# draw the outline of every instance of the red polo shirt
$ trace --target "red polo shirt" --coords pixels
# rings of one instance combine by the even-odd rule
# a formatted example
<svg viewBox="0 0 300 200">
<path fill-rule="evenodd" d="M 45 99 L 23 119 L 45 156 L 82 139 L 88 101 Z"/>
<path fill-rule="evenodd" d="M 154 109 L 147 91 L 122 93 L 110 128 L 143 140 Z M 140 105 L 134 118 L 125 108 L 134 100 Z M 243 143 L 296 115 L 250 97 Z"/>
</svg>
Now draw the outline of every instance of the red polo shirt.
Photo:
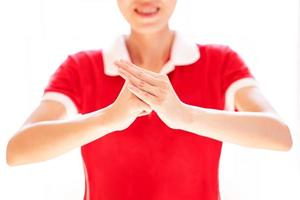
<svg viewBox="0 0 300 200">
<path fill-rule="evenodd" d="M 155 112 L 148 115 L 139 117 L 125 130 L 110 133 L 81 147 L 81 152 L 85 174 L 85 191 L 84 200 L 219 200 L 220 198 L 219 192 L 218 171 L 222 142 L 185 131 L 171 129 L 163 123 Z M 167 74 L 178 96 L 184 103 L 201 107 L 223 110 L 227 106 L 232 108 L 233 93 L 240 88 L 254 84 L 253 78 L 249 70 L 241 58 L 231 49 L 227 46 L 219 45 L 196 45 L 189 55 L 195 54 L 190 64 L 180 65 L 180 59 L 176 61 L 175 55 L 182 56 L 177 49 L 181 46 L 178 40 L 173 49 L 171 59 L 165 66 L 163 72 Z M 115 70 L 109 65 L 111 57 L 102 50 L 93 50 L 91 51 L 82 51 L 69 56 L 54 73 L 44 91 L 44 100 L 49 99 L 59 101 L 65 105 L 69 112 L 77 111 L 82 114 L 92 112 L 105 107 L 113 103 L 120 91 L 124 82 L 123 78 L 117 75 Z"/>
</svg>

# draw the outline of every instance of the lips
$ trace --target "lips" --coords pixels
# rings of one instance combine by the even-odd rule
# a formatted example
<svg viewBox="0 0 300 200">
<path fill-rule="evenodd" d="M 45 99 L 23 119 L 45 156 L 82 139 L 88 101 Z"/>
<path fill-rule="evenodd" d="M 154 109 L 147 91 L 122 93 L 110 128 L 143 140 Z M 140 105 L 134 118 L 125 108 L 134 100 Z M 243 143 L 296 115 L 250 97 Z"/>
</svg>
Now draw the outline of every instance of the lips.
<svg viewBox="0 0 300 200">
<path fill-rule="evenodd" d="M 160 10 L 160 8 L 155 6 L 148 6 L 146 7 L 142 7 L 136 8 L 135 7 L 134 12 L 137 14 L 144 17 L 150 17 L 156 15 Z"/>
</svg>

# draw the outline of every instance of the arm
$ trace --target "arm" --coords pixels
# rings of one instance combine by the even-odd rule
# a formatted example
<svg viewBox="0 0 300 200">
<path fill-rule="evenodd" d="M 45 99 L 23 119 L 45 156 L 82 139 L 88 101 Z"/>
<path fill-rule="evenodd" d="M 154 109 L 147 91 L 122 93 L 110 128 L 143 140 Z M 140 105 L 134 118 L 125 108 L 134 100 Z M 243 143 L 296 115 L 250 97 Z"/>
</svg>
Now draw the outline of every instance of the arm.
<svg viewBox="0 0 300 200">
<path fill-rule="evenodd" d="M 75 148 L 86 144 L 115 130 L 115 125 L 113 125 L 114 120 L 117 120 L 110 107 L 105 108 L 85 115 L 80 116 L 71 120 L 64 119 L 66 115 L 66 110 L 63 105 L 57 102 L 48 100 L 46 101 L 42 101 L 41 103 L 26 121 L 19 131 L 11 138 L 7 145 L 6 157 L 7 163 L 11 166 L 25 164 L 42 161 L 52 158 L 67 152 Z"/>
<path fill-rule="evenodd" d="M 287 125 L 282 122 L 256 86 L 240 88 L 235 95 L 235 104 L 239 110 L 244 112 L 234 112 L 203 108 L 186 104 L 181 101 L 176 94 L 167 76 L 159 74 L 146 70 L 142 69 L 127 61 L 116 61 L 121 76 L 129 80 L 128 86 L 131 92 L 150 105 L 162 120 L 171 128 L 185 130 L 199 135 L 226 142 L 229 142 L 245 146 L 259 148 L 264 148 L 276 150 L 290 150 L 292 143 L 291 135 Z"/>
<path fill-rule="evenodd" d="M 79 116 L 73 119 L 66 119 L 67 109 L 60 101 L 48 100 L 43 100 L 37 108 L 31 115 L 22 127 L 9 141 L 7 147 L 7 153 L 6 157 L 8 165 L 17 165 L 42 161 L 52 158 L 93 141 L 105 135 L 114 131 L 120 131 L 125 129 L 133 123 L 137 117 L 148 114 L 151 110 L 148 105 L 143 102 L 135 96 L 126 88 L 125 82 L 118 96 L 113 103 L 106 107 L 90 113 Z"/>
<path fill-rule="evenodd" d="M 282 122 L 269 104 L 263 96 L 257 87 L 245 87 L 238 91 L 235 96 L 235 104 L 240 112 L 223 111 L 211 109 L 206 109 L 184 104 L 184 116 L 182 122 L 181 129 L 218 140 L 237 144 L 250 147 L 271 149 L 278 150 L 289 150 L 293 144 L 288 126 Z"/>
</svg>

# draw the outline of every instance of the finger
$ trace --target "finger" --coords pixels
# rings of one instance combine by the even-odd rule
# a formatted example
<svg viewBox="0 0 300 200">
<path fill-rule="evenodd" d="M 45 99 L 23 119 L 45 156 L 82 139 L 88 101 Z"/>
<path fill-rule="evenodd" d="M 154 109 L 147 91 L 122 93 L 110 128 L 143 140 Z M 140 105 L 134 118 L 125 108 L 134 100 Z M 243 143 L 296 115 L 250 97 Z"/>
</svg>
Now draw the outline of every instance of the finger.
<svg viewBox="0 0 300 200">
<path fill-rule="evenodd" d="M 127 86 L 130 91 L 143 101 L 152 107 L 155 103 L 156 99 L 153 95 L 147 92 L 140 89 L 129 83 Z"/>
<path fill-rule="evenodd" d="M 128 75 L 124 74 L 126 73 L 120 72 L 122 71 L 118 69 L 119 74 L 122 78 L 126 79 L 125 80 L 127 84 L 129 82 L 129 78 Z"/>
<path fill-rule="evenodd" d="M 121 68 L 119 68 L 119 74 L 124 78 L 128 80 L 135 86 L 149 93 L 150 93 L 155 96 L 159 96 L 159 88 L 158 88 L 155 86 L 151 85 L 143 80 L 141 80 L 137 78 L 128 72 L 124 70 Z"/>
<path fill-rule="evenodd" d="M 150 114 L 152 112 L 152 108 L 147 104 L 143 102 L 143 104 L 145 104 L 144 110 L 141 112 L 140 112 L 138 116 L 142 116 Z"/>
<path fill-rule="evenodd" d="M 158 96 L 159 94 L 156 87 L 153 86 L 142 80 L 140 80 L 128 72 L 124 70 L 121 68 L 119 68 L 119 73 L 123 78 L 127 80 L 132 84 L 137 87 L 143 90 L 152 94 L 153 95 Z"/>
<path fill-rule="evenodd" d="M 148 115 L 151 111 L 152 113 L 152 109 L 147 103 L 146 107 L 145 107 L 143 112 L 147 113 Z M 146 104 L 145 102 L 144 104 Z"/>
<path fill-rule="evenodd" d="M 141 112 L 138 116 L 144 116 L 149 114 L 153 111 L 152 110 L 146 111 L 145 110 Z"/>
<path fill-rule="evenodd" d="M 127 71 L 137 78 L 145 81 L 152 85 L 160 85 L 162 75 L 148 70 L 143 69 L 127 61 L 123 61 L 116 61 L 115 63 L 119 69 L 120 68 L 121 68 Z"/>
</svg>

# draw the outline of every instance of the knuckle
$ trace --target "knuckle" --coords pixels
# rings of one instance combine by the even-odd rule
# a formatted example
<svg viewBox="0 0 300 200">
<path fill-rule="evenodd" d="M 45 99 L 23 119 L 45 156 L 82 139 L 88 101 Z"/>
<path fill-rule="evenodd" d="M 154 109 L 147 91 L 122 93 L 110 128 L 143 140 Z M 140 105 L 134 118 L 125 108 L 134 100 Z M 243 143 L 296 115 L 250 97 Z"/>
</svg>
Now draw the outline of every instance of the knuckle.
<svg viewBox="0 0 300 200">
<path fill-rule="evenodd" d="M 160 91 L 161 93 L 165 93 L 165 92 L 167 88 L 166 84 L 162 83 L 160 87 Z"/>
<path fill-rule="evenodd" d="M 159 88 L 159 91 L 158 91 L 160 95 L 160 96 L 164 95 L 165 91 L 163 88 Z"/>
<path fill-rule="evenodd" d="M 166 90 L 168 86 L 168 82 L 164 80 L 161 80 L 159 83 L 159 87 L 165 90 L 165 88 Z"/>
<path fill-rule="evenodd" d="M 164 93 L 162 94 L 161 94 L 160 98 L 160 102 L 163 103 L 163 102 L 166 98 L 166 94 Z"/>
<path fill-rule="evenodd" d="M 160 78 L 163 80 L 167 80 L 168 78 L 169 77 L 165 74 L 161 74 Z"/>
<path fill-rule="evenodd" d="M 163 74 L 157 74 L 156 78 L 162 78 L 162 79 L 166 76 Z"/>
<path fill-rule="evenodd" d="M 158 104 L 156 105 L 161 105 L 163 102 L 163 98 L 157 98 L 156 103 Z"/>
<path fill-rule="evenodd" d="M 137 76 L 139 77 L 137 78 L 142 78 L 143 76 L 143 72 L 138 72 Z"/>
<path fill-rule="evenodd" d="M 140 80 L 138 84 L 140 87 L 144 87 L 145 86 L 145 82 L 142 80 Z"/>
<path fill-rule="evenodd" d="M 160 91 L 162 95 L 166 95 L 168 91 L 168 85 L 164 84 L 162 84 L 160 88 Z"/>
<path fill-rule="evenodd" d="M 154 100 L 153 98 L 152 104 L 156 107 L 160 105 L 159 101 L 156 97 Z"/>
<path fill-rule="evenodd" d="M 167 81 L 169 80 L 166 80 L 162 81 L 162 84 L 165 88 L 168 87 L 169 82 Z"/>
</svg>

